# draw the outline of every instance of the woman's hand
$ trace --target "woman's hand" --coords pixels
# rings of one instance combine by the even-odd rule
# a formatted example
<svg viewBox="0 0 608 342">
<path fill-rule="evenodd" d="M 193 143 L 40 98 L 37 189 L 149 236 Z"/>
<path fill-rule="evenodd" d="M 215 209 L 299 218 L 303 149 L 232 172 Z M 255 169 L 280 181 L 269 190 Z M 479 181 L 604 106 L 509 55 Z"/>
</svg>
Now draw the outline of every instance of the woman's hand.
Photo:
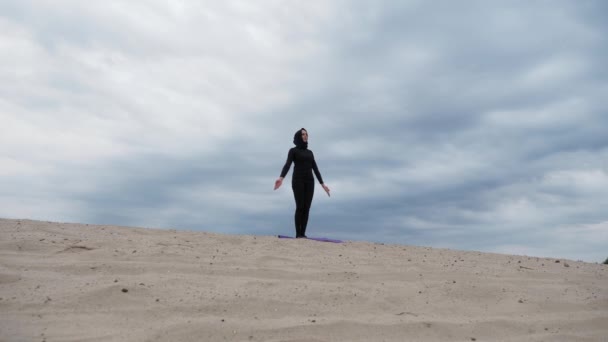
<svg viewBox="0 0 608 342">
<path fill-rule="evenodd" d="M 322 186 L 325 191 L 330 198 L 330 191 L 329 187 L 324 184 L 322 184 Z"/>
<path fill-rule="evenodd" d="M 280 177 L 275 181 L 274 190 L 276 190 L 281 186 L 283 181 L 283 177 Z"/>
</svg>

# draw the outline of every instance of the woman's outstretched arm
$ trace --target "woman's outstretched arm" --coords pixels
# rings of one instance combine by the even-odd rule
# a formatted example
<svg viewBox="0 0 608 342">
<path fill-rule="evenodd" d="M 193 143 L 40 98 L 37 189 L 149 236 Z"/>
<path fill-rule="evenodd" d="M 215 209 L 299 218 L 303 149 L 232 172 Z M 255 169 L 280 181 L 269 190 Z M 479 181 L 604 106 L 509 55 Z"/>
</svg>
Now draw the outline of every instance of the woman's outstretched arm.
<svg viewBox="0 0 608 342">
<path fill-rule="evenodd" d="M 313 158 L 313 162 L 312 167 L 317 179 L 327 194 L 329 197 L 330 195 L 330 190 L 329 188 L 324 182 L 321 175 L 315 160 Z"/>
<path fill-rule="evenodd" d="M 289 150 L 286 162 L 282 169 L 280 176 L 275 182 L 274 190 L 278 189 L 282 184 L 282 182 L 287 173 L 288 173 L 292 163 L 293 163 L 295 153 L 293 148 Z"/>
</svg>

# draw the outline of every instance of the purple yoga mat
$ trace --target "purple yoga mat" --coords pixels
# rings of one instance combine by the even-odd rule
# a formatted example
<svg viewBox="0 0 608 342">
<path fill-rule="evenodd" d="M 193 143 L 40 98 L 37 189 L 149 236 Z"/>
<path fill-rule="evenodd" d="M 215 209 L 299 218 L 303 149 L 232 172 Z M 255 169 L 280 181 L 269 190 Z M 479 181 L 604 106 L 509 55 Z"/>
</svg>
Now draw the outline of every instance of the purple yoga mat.
<svg viewBox="0 0 608 342">
<path fill-rule="evenodd" d="M 309 237 L 305 239 L 319 241 L 324 242 L 341 243 L 344 241 L 334 239 L 324 238 L 313 237 Z M 278 235 L 278 238 L 286 238 L 293 239 L 293 237 L 289 236 L 282 235 Z"/>
</svg>

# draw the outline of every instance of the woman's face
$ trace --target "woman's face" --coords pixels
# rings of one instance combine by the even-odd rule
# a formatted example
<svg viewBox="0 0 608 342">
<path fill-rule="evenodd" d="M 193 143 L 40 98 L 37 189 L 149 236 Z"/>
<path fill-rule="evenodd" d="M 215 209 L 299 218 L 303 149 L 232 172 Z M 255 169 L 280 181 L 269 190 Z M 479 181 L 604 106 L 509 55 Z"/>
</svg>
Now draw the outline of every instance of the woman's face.
<svg viewBox="0 0 608 342">
<path fill-rule="evenodd" d="M 306 130 L 302 130 L 301 132 L 303 141 L 306 142 L 308 141 L 308 134 Z"/>
</svg>

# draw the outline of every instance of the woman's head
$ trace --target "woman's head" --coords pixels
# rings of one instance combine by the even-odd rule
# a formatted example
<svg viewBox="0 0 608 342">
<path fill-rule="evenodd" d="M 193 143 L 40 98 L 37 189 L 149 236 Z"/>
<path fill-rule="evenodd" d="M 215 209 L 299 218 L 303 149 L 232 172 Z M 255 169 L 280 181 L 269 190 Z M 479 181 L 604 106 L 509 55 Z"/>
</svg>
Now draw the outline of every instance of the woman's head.
<svg viewBox="0 0 608 342">
<path fill-rule="evenodd" d="M 293 142 L 298 148 L 302 148 L 306 149 L 308 144 L 308 134 L 306 130 L 307 129 L 302 128 L 294 134 L 294 138 Z"/>
</svg>

